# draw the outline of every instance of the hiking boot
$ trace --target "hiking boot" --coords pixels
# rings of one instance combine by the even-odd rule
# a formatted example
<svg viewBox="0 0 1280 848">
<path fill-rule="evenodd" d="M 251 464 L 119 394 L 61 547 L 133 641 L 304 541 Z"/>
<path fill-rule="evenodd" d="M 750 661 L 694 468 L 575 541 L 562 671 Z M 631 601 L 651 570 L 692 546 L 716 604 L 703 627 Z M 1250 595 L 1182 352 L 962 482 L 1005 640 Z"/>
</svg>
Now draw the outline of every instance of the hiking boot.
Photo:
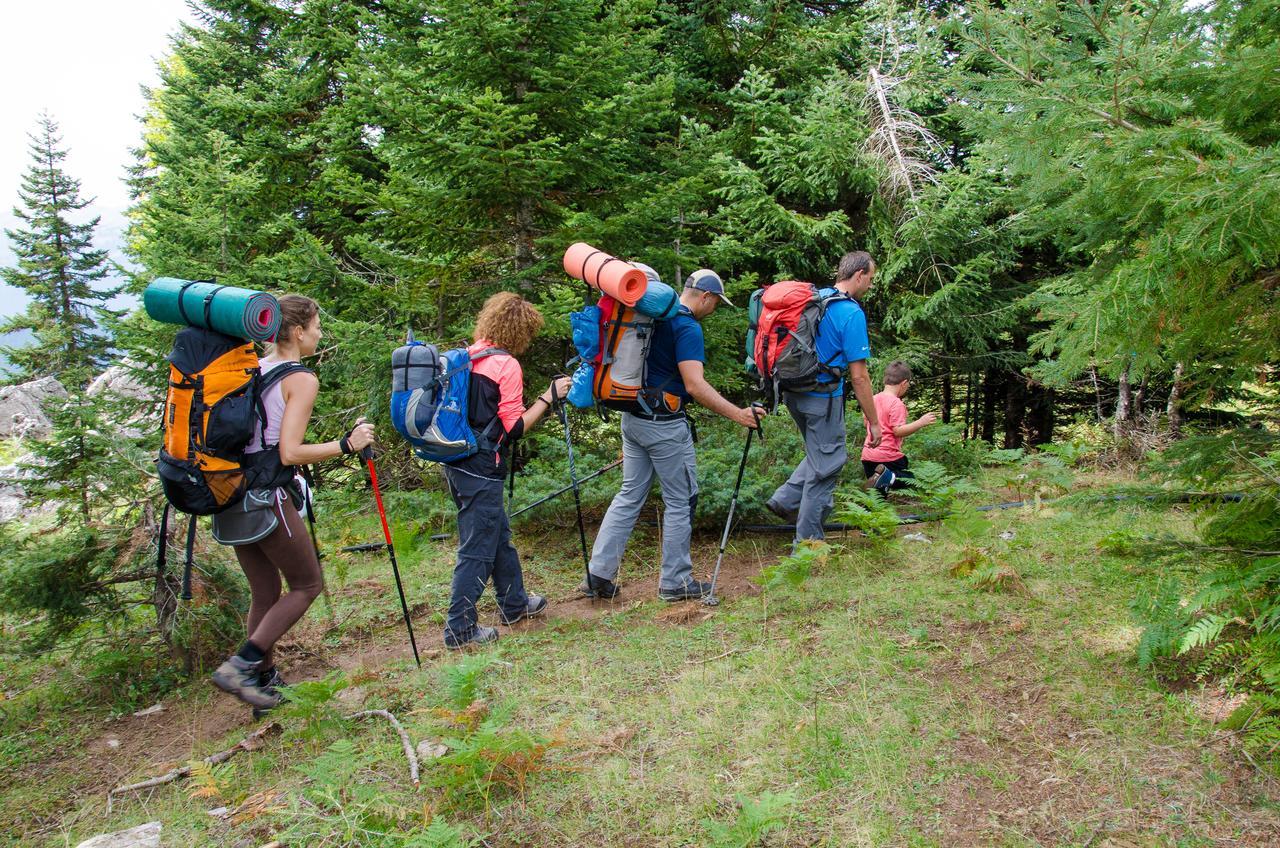
<svg viewBox="0 0 1280 848">
<path fill-rule="evenodd" d="M 709 594 L 711 590 L 711 583 L 692 580 L 682 587 L 668 589 L 664 588 L 659 588 L 659 599 L 670 602 L 699 599 Z"/>
<path fill-rule="evenodd" d="M 260 662 L 250 662 L 237 655 L 233 655 L 223 662 L 211 676 L 214 685 L 253 707 L 260 709 L 269 709 L 278 705 L 282 699 L 279 694 L 268 690 L 262 686 L 259 677 Z"/>
<path fill-rule="evenodd" d="M 794 510 L 786 509 L 771 499 L 765 503 L 766 508 L 772 513 L 787 522 L 793 524 L 797 522 L 799 513 L 798 509 Z"/>
<path fill-rule="evenodd" d="M 495 642 L 499 639 L 499 634 L 496 628 L 479 625 L 472 631 L 470 636 L 464 639 L 455 639 L 450 631 L 446 631 L 444 642 L 446 648 L 453 650 L 462 649 L 471 646 L 481 646 Z"/>
<path fill-rule="evenodd" d="M 548 602 L 545 597 L 529 593 L 526 607 L 514 617 L 508 617 L 504 612 L 500 611 L 500 617 L 503 623 L 508 626 L 514 625 L 523 620 L 538 616 L 546 610 Z"/>
<path fill-rule="evenodd" d="M 273 694 L 279 694 L 278 688 L 289 685 L 274 665 L 269 669 L 264 669 L 259 671 L 259 686 Z"/>
<path fill-rule="evenodd" d="M 619 594 L 620 589 L 614 582 L 594 575 L 584 578 L 577 590 L 584 596 L 610 600 Z"/>
</svg>

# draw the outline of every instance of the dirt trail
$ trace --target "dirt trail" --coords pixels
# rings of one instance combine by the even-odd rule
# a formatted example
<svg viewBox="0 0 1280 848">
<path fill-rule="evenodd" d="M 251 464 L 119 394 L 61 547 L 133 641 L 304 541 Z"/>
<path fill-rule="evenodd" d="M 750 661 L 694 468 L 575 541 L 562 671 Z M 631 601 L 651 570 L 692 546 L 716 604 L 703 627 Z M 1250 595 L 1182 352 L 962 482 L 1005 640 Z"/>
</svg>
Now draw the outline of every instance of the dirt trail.
<svg viewBox="0 0 1280 848">
<path fill-rule="evenodd" d="M 227 695 L 197 686 L 164 701 L 162 712 L 140 717 L 129 715 L 106 722 L 100 733 L 84 746 L 88 758 L 73 765 L 83 777 L 69 801 L 105 797 L 106 790 L 127 781 L 159 774 L 208 750 L 211 742 L 222 740 L 238 728 L 249 732 L 255 722 L 248 707 Z M 281 666 L 292 683 L 318 679 L 337 669 L 352 675 L 375 672 L 392 662 L 412 660 L 401 620 L 397 616 L 334 649 L 320 650 L 326 626 L 321 620 L 307 619 L 277 647 Z M 619 597 L 607 602 L 573 594 L 553 595 L 546 616 L 510 627 L 499 624 L 494 609 L 482 614 L 482 622 L 497 626 L 503 638 L 518 638 L 519 633 L 546 627 L 557 620 L 593 620 L 657 598 L 658 577 L 657 569 L 629 580 L 624 569 Z M 726 601 L 760 592 L 752 580 L 769 557 L 762 549 L 725 555 L 716 594 Z M 414 607 L 415 633 L 424 666 L 447 656 L 439 627 L 427 625 L 430 605 Z M 714 614 L 714 609 L 693 601 L 667 605 L 655 610 L 654 619 L 673 626 L 697 623 Z M 695 544 L 694 557 L 698 572 L 709 578 L 717 549 L 703 541 Z"/>
</svg>

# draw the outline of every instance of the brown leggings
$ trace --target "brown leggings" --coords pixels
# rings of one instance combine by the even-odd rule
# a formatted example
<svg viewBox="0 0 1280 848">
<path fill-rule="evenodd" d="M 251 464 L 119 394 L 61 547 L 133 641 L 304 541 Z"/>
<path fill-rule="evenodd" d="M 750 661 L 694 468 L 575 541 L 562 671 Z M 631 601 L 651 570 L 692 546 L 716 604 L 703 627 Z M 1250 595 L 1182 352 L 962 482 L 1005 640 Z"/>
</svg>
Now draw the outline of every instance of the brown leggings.
<svg viewBox="0 0 1280 848">
<path fill-rule="evenodd" d="M 249 583 L 251 599 L 247 622 L 248 638 L 266 654 L 263 669 L 273 666 L 272 650 L 275 644 L 304 614 L 323 588 L 323 575 L 303 519 L 288 499 L 272 507 L 283 520 L 271 534 L 256 543 L 235 546 L 236 555 Z M 290 590 L 282 595 L 281 574 Z"/>
</svg>

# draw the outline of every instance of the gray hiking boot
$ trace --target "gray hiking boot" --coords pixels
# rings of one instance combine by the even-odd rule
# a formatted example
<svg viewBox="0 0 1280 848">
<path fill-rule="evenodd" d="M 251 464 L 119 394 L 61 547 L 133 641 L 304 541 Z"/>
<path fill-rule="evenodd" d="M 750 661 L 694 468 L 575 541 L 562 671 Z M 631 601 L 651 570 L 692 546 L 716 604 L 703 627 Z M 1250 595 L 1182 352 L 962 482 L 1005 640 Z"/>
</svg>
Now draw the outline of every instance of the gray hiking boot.
<svg viewBox="0 0 1280 848">
<path fill-rule="evenodd" d="M 617 596 L 620 590 L 615 582 L 591 574 L 589 578 L 585 577 L 579 585 L 578 590 L 584 596 L 610 600 Z"/>
<path fill-rule="evenodd" d="M 508 617 L 505 612 L 500 610 L 500 617 L 504 625 L 511 626 L 523 620 L 541 615 L 547 608 L 548 602 L 545 597 L 529 593 L 526 607 L 520 612 L 514 616 Z"/>
<path fill-rule="evenodd" d="M 496 628 L 479 625 L 473 631 L 470 636 L 464 639 L 456 639 L 450 631 L 446 630 L 444 641 L 446 648 L 453 650 L 461 649 L 471 646 L 481 646 L 498 641 L 499 634 Z"/>
<path fill-rule="evenodd" d="M 798 509 L 794 510 L 786 509 L 771 499 L 766 502 L 766 508 L 775 515 L 787 522 L 793 524 L 797 522 L 799 513 Z"/>
<path fill-rule="evenodd" d="M 267 690 L 262 684 L 259 678 L 260 662 L 250 662 L 237 655 L 233 655 L 223 662 L 210 677 L 214 685 L 259 710 L 271 709 L 280 703 L 282 697 L 277 693 Z"/>
<path fill-rule="evenodd" d="M 679 588 L 659 588 L 659 598 L 664 601 L 673 602 L 678 601 L 700 599 L 710 593 L 711 583 L 693 580 Z"/>
</svg>

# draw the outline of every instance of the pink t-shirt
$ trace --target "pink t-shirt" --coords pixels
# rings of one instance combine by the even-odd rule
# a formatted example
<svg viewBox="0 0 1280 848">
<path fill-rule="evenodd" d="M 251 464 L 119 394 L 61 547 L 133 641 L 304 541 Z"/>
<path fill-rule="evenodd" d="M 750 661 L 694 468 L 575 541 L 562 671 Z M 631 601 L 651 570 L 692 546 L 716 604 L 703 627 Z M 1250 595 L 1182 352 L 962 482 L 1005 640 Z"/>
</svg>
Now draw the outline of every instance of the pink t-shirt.
<svg viewBox="0 0 1280 848">
<path fill-rule="evenodd" d="M 495 405 L 496 409 L 470 410 L 474 424 L 479 421 L 491 421 L 495 414 L 508 436 L 516 438 L 523 434 L 523 426 L 518 432 L 514 432 L 525 410 L 523 399 L 523 378 L 521 364 L 510 354 L 495 354 L 473 361 L 472 374 L 488 378 L 497 388 L 497 398 L 485 397 L 485 401 Z M 473 355 L 493 347 L 493 342 L 482 338 L 469 346 L 468 351 Z"/>
<path fill-rule="evenodd" d="M 904 403 L 895 393 L 885 390 L 875 395 L 873 400 L 881 427 L 882 437 L 879 446 L 875 448 L 869 448 L 870 435 L 869 431 L 863 447 L 862 459 L 867 461 L 882 462 L 897 460 L 904 456 L 902 449 L 902 439 L 894 433 L 892 429 L 907 424 L 908 412 Z"/>
</svg>

